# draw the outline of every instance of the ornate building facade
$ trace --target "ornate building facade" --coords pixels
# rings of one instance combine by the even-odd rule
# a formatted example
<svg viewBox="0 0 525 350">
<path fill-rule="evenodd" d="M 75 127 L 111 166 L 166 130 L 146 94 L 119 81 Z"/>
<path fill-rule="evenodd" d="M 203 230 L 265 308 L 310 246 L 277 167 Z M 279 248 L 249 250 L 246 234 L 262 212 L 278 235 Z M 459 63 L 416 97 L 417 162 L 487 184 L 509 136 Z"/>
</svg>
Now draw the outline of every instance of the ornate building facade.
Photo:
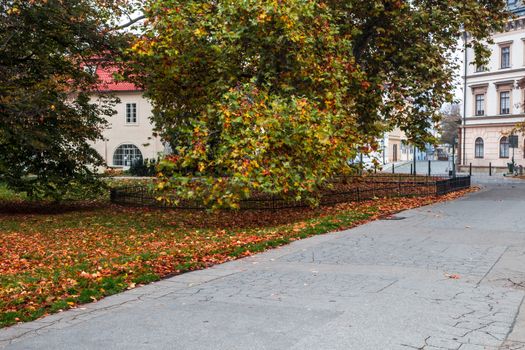
<svg viewBox="0 0 525 350">
<path fill-rule="evenodd" d="M 491 55 L 489 63 L 483 67 L 476 66 L 472 63 L 474 59 L 474 53 L 472 49 L 466 50 L 464 60 L 464 99 L 462 127 L 459 140 L 460 150 L 459 157 L 460 165 L 467 166 L 471 164 L 475 168 L 485 168 L 490 166 L 504 169 L 514 156 L 516 165 L 525 165 L 525 139 L 523 134 L 510 135 L 512 131 L 518 123 L 525 121 L 525 85 L 522 80 L 525 76 L 525 4 L 520 0 L 508 0 L 508 6 L 517 16 L 509 21 L 504 31 L 493 35 L 494 42 L 491 46 Z"/>
</svg>

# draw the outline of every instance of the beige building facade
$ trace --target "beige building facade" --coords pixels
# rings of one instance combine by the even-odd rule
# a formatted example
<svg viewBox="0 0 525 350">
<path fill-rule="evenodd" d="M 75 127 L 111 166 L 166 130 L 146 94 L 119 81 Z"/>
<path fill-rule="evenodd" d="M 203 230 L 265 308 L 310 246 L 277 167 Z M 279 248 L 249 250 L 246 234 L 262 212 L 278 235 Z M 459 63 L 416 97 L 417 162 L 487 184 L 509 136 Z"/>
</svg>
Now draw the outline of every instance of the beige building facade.
<svg viewBox="0 0 525 350">
<path fill-rule="evenodd" d="M 152 107 L 150 103 L 143 95 L 141 91 L 118 91 L 113 93 L 120 99 L 120 103 L 115 106 L 116 114 L 108 118 L 108 127 L 103 131 L 104 141 L 98 141 L 93 146 L 103 158 L 108 167 L 123 168 L 128 168 L 135 161 L 139 159 L 155 159 L 164 153 L 165 149 L 159 137 L 154 136 L 154 127 L 150 119 Z"/>
<path fill-rule="evenodd" d="M 116 114 L 107 118 L 108 125 L 103 132 L 104 140 L 95 142 L 93 146 L 103 158 L 108 168 L 116 168 L 127 169 L 135 162 L 147 159 L 156 159 L 165 153 L 165 147 L 161 141 L 160 137 L 154 135 L 154 126 L 150 119 L 152 115 L 152 105 L 144 96 L 143 92 L 132 84 L 125 82 L 116 82 L 113 78 L 113 74 L 116 70 L 110 67 L 93 67 L 100 81 L 98 92 L 110 93 L 121 101 L 114 107 Z M 98 95 L 95 94 L 92 99 L 96 101 Z"/>
<path fill-rule="evenodd" d="M 473 64 L 474 58 L 474 52 L 470 49 L 466 50 L 465 58 L 464 91 L 463 119 L 459 141 L 460 150 L 459 157 L 461 165 L 479 168 L 497 167 L 503 169 L 514 159 L 516 165 L 525 165 L 525 139 L 522 133 L 513 131 L 519 123 L 525 121 L 525 87 L 521 80 L 525 77 L 525 6 L 519 1 L 511 8 L 519 17 L 510 21 L 506 27 L 505 31 L 494 35 L 494 43 L 490 48 L 492 53 L 488 64 L 481 68 Z M 512 147 L 511 139 L 517 139 L 516 149 Z"/>
</svg>

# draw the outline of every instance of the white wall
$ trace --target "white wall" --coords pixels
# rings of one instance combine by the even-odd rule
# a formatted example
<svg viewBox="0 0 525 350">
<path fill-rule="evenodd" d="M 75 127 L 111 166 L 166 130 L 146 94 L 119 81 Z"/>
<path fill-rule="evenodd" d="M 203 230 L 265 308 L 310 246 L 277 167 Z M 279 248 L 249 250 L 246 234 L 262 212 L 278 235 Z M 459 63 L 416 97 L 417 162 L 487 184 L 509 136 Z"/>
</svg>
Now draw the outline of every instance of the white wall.
<svg viewBox="0 0 525 350">
<path fill-rule="evenodd" d="M 99 141 L 94 144 L 94 148 L 100 153 L 108 166 L 113 166 L 113 154 L 118 147 L 123 144 L 132 144 L 139 148 L 144 159 L 148 158 L 150 159 L 155 158 L 164 151 L 164 147 L 159 137 L 153 137 L 153 126 L 149 118 L 152 113 L 151 105 L 146 98 L 143 97 L 142 92 L 116 92 L 115 95 L 120 98 L 121 102 L 114 107 L 117 112 L 114 116 L 108 118 L 109 126 L 103 133 L 105 141 Z M 126 124 L 126 103 L 137 103 L 137 124 Z"/>
</svg>

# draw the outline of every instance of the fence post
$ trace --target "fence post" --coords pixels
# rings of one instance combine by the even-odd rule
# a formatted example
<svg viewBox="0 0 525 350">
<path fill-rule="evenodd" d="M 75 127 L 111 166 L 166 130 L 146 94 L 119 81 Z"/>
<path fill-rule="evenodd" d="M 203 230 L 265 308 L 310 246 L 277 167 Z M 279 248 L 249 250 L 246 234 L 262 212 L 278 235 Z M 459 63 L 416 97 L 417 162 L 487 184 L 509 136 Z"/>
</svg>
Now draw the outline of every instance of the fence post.
<svg viewBox="0 0 525 350">
<path fill-rule="evenodd" d="M 472 176 L 472 163 L 470 163 L 469 166 L 469 176 Z"/>
<path fill-rule="evenodd" d="M 428 175 L 431 176 L 431 160 L 428 160 Z"/>
<path fill-rule="evenodd" d="M 395 174 L 395 165 L 396 164 L 392 163 L 392 174 Z"/>
<path fill-rule="evenodd" d="M 492 176 L 492 171 L 491 162 L 489 162 L 489 176 Z"/>
<path fill-rule="evenodd" d="M 411 167 L 410 174 L 413 175 L 413 164 L 411 164 Z"/>
</svg>

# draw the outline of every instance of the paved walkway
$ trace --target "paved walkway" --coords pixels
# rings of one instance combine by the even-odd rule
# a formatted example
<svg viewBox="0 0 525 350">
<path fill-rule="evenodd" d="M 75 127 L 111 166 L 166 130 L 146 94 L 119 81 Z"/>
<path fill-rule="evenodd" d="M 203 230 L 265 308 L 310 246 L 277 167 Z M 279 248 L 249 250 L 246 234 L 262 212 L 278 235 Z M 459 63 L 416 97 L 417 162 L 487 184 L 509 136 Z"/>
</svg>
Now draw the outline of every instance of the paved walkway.
<svg viewBox="0 0 525 350">
<path fill-rule="evenodd" d="M 452 170 L 452 161 L 431 161 L 431 175 L 445 175 L 449 173 L 449 170 Z M 395 165 L 395 173 L 400 174 L 410 174 L 413 169 L 413 161 L 408 161 L 403 163 Z M 428 175 L 428 161 L 416 161 L 416 170 L 417 174 L 422 175 Z M 384 168 L 384 172 L 391 173 L 391 166 Z"/>
<path fill-rule="evenodd" d="M 4 345 L 6 349 L 224 349 L 362 350 L 409 349 L 455 349 L 466 350 L 525 349 L 525 214 L 525 183 L 510 182 L 504 185 L 488 185 L 484 190 L 460 200 L 400 213 L 395 220 L 378 221 L 345 232 L 315 237 L 253 257 L 172 278 L 108 298 L 94 304 L 0 331 L 0 348 Z"/>
</svg>

